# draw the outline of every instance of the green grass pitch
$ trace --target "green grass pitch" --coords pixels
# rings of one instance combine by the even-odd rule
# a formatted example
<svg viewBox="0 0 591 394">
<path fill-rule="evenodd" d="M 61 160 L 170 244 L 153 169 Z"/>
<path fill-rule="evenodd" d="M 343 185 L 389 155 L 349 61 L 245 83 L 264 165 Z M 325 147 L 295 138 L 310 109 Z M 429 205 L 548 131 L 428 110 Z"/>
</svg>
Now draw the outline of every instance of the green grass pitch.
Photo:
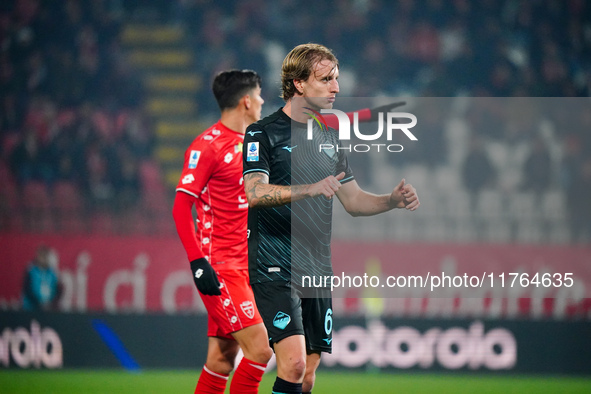
<svg viewBox="0 0 591 394">
<path fill-rule="evenodd" d="M 591 393 L 591 378 L 569 377 L 486 375 L 475 375 L 408 373 L 319 372 L 313 394 L 344 393 L 456 393 L 500 393 L 504 394 L 549 393 Z M 56 393 L 63 394 L 76 393 L 92 394 L 105 393 L 112 394 L 181 393 L 193 393 L 198 373 L 193 371 L 165 371 L 147 370 L 137 373 L 113 370 L 101 370 L 97 371 L 81 370 L 38 371 L 30 370 L 0 370 L 0 394 Z M 260 393 L 270 393 L 275 374 L 266 374 L 260 388 Z"/>
</svg>

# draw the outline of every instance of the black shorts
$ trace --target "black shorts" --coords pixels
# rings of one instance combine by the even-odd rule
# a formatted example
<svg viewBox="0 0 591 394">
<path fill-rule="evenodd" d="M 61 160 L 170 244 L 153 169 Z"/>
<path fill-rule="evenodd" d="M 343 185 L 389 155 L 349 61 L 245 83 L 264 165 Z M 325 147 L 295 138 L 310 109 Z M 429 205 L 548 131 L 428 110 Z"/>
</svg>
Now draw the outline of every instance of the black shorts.
<svg viewBox="0 0 591 394">
<path fill-rule="evenodd" d="M 271 347 L 282 339 L 295 335 L 304 335 L 307 352 L 323 352 L 332 353 L 332 330 L 333 326 L 332 313 L 332 298 L 301 298 L 296 290 L 292 290 L 290 282 L 278 281 L 251 284 L 258 310 L 262 317 L 267 330 Z"/>
</svg>

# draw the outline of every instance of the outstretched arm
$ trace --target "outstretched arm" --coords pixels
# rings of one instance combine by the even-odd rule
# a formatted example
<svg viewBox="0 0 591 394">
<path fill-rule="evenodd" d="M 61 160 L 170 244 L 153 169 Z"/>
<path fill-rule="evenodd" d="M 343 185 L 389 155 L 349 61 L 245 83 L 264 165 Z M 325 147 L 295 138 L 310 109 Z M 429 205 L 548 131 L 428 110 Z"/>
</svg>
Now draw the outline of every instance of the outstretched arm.
<svg viewBox="0 0 591 394">
<path fill-rule="evenodd" d="M 352 181 L 342 186 L 336 194 L 348 213 L 354 216 L 371 216 L 397 208 L 404 208 L 411 211 L 416 210 L 420 204 L 415 188 L 410 184 L 406 184 L 403 178 L 400 183 L 393 189 L 392 193 L 388 194 L 378 195 L 364 191 L 359 186 L 356 181 Z"/>
<path fill-rule="evenodd" d="M 284 186 L 269 184 L 269 179 L 268 175 L 262 172 L 253 172 L 244 175 L 244 183 L 246 196 L 250 207 L 274 207 L 288 204 L 295 201 L 310 197 L 314 197 L 322 195 L 328 198 L 332 198 L 337 191 L 341 188 L 340 180 L 344 179 L 344 172 L 336 176 L 330 176 L 314 184 Z"/>
</svg>

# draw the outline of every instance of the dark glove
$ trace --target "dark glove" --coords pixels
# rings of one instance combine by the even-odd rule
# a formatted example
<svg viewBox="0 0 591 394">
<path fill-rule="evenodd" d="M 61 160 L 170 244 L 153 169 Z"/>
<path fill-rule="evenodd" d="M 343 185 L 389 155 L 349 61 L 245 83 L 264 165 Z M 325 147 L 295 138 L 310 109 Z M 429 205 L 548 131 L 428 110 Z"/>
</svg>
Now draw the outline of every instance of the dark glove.
<svg viewBox="0 0 591 394">
<path fill-rule="evenodd" d="M 190 262 L 192 272 L 194 281 L 197 288 L 203 295 L 221 295 L 220 287 L 220 283 L 216 274 L 213 268 L 205 258 L 200 258 Z"/>
<path fill-rule="evenodd" d="M 405 105 L 407 103 L 404 101 L 400 101 L 402 102 L 397 102 L 381 106 L 376 108 L 370 109 L 371 116 L 369 122 L 378 121 L 379 113 L 385 113 L 389 112 L 395 108 Z"/>
</svg>

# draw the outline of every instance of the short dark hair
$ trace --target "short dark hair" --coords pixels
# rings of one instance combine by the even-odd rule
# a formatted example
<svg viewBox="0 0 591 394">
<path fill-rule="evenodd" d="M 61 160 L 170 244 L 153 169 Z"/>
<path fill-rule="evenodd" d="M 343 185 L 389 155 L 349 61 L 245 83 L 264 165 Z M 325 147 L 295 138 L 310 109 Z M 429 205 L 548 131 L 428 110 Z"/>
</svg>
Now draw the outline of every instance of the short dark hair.
<svg viewBox="0 0 591 394">
<path fill-rule="evenodd" d="M 325 60 L 330 60 L 336 68 L 338 65 L 338 60 L 331 50 L 323 45 L 312 43 L 308 43 L 299 45 L 292 49 L 285 58 L 282 65 L 281 76 L 281 97 L 286 101 L 292 98 L 295 94 L 297 90 L 293 80 L 307 80 L 311 74 L 316 63 Z"/>
<path fill-rule="evenodd" d="M 238 104 L 240 99 L 251 90 L 261 86 L 261 78 L 255 71 L 249 70 L 229 70 L 218 73 L 214 79 L 212 87 L 213 92 L 221 111 L 228 109 L 235 108 Z"/>
</svg>

